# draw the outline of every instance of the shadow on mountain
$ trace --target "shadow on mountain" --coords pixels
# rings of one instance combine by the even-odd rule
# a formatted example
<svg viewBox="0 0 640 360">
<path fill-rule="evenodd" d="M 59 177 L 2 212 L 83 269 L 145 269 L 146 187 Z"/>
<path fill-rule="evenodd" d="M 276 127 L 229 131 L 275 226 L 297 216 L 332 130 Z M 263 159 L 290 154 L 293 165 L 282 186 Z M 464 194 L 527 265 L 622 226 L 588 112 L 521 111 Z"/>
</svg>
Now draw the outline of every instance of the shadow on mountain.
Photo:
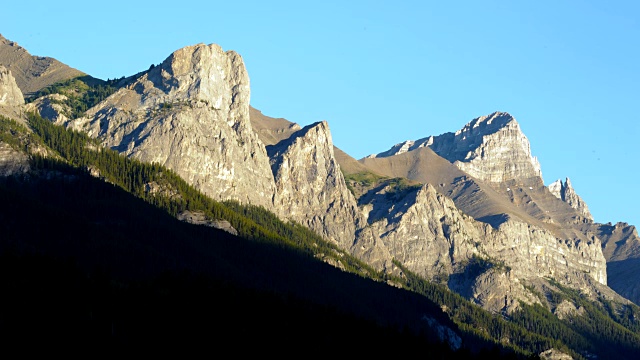
<svg viewBox="0 0 640 360">
<path fill-rule="evenodd" d="M 455 355 L 421 319 L 426 315 L 452 329 L 457 329 L 436 304 L 419 295 L 341 271 L 302 253 L 280 246 L 246 240 L 214 228 L 184 223 L 118 188 L 80 172 L 69 174 L 54 172 L 47 175 L 49 179 L 31 177 L 27 180 L 0 178 L 0 282 L 3 294 L 0 315 L 0 334 L 8 348 L 53 351 L 101 353 L 128 351 L 152 353 L 230 349 L 239 353 L 258 349 L 261 354 L 293 354 L 303 348 L 329 352 L 338 348 L 363 355 L 391 351 L 397 354 L 420 352 L 440 358 L 448 358 Z M 477 359 L 466 349 L 456 353 Z"/>
<path fill-rule="evenodd" d="M 621 295 L 628 299 L 640 299 L 640 284 L 637 279 L 637 276 L 640 272 L 640 258 L 631 258 L 623 260 L 607 262 L 607 282 L 608 286 Z"/>
</svg>

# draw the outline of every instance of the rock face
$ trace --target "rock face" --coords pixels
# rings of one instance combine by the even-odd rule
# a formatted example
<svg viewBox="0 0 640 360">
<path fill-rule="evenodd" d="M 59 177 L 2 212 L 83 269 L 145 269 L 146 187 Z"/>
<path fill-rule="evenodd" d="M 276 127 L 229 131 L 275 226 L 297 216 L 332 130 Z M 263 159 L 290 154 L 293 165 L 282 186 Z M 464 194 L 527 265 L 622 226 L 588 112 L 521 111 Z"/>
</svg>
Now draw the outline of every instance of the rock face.
<svg viewBox="0 0 640 360">
<path fill-rule="evenodd" d="M 87 132 L 90 136 L 97 137 L 107 146 L 129 156 L 145 162 L 155 162 L 174 170 L 187 181 L 216 200 L 234 200 L 270 208 L 275 189 L 274 182 L 265 148 L 252 129 L 249 116 L 249 80 L 242 58 L 233 51 L 224 51 L 217 45 L 198 44 L 177 50 L 160 65 L 151 69 L 127 87 L 120 90 L 87 112 L 87 116 L 65 124 L 70 127 Z"/>
<path fill-rule="evenodd" d="M 50 57 L 34 56 L 30 55 L 26 50 L 15 42 L 9 40 L 0 35 L 0 65 L 4 65 L 11 70 L 18 86 L 21 90 L 23 94 L 29 96 L 39 90 L 54 83 L 80 76 L 87 75 L 82 72 L 72 68 Z"/>
<path fill-rule="evenodd" d="M 24 99 L 22 93 L 18 87 L 14 78 L 10 70 L 0 64 L 0 106 L 7 107 L 15 107 L 20 106 L 24 104 Z"/>
<path fill-rule="evenodd" d="M 449 198 L 437 192 L 433 185 L 427 184 L 417 190 L 409 190 L 402 193 L 390 193 L 388 188 L 375 188 L 359 200 L 363 210 L 368 216 L 368 222 L 393 257 L 418 274 L 437 281 L 446 281 L 450 287 L 488 309 L 497 312 L 509 312 L 517 308 L 519 299 L 529 303 L 540 302 L 524 288 L 523 284 L 535 282 L 538 278 L 551 277 L 571 286 L 584 286 L 592 280 L 606 285 L 606 264 L 597 239 L 591 242 L 560 240 L 547 231 L 510 218 L 496 229 L 461 212 Z"/>
<path fill-rule="evenodd" d="M 539 354 L 540 359 L 543 360 L 572 360 L 573 358 L 569 355 L 562 352 L 556 349 L 549 349 Z"/>
<path fill-rule="evenodd" d="M 588 208 L 587 204 L 583 201 L 581 197 L 577 195 L 571 184 L 570 180 L 568 176 L 564 182 L 559 179 L 554 182 L 548 186 L 551 193 L 559 199 L 569 204 L 573 208 L 575 209 L 585 217 L 592 221 L 593 218 Z"/>
<path fill-rule="evenodd" d="M 51 94 L 39 98 L 30 103 L 26 104 L 25 109 L 28 112 L 36 112 L 42 117 L 51 121 L 59 123 L 64 122 L 68 120 L 68 116 L 71 112 L 71 109 L 62 103 L 68 98 L 64 95 L 58 94 Z"/>
<path fill-rule="evenodd" d="M 386 157 L 412 151 L 422 147 L 430 147 L 439 155 L 454 164 L 463 171 L 474 177 L 492 184 L 503 184 L 516 181 L 528 184 L 541 184 L 542 176 L 538 160 L 531 154 L 529 141 L 523 134 L 517 121 L 510 114 L 502 112 L 496 112 L 489 115 L 476 118 L 467 124 L 460 130 L 454 133 L 447 133 L 437 136 L 432 136 L 413 141 L 409 141 L 396 145 L 389 150 L 370 157 Z"/>
<path fill-rule="evenodd" d="M 267 147 L 276 184 L 275 208 L 284 217 L 304 224 L 335 243 L 340 243 L 343 247 L 350 248 L 354 243 L 344 243 L 343 239 L 355 239 L 356 219 L 359 214 L 356 201 L 346 187 L 343 176 L 333 154 L 333 144 L 327 122 L 323 121 L 307 126 L 280 143 Z"/>
<path fill-rule="evenodd" d="M 349 191 L 334 155 L 334 148 L 329 127 L 326 120 L 306 126 L 286 139 L 267 147 L 275 180 L 276 188 L 274 199 L 274 209 L 279 216 L 305 225 L 330 241 L 351 252 L 358 257 L 379 268 L 389 265 L 391 258 L 376 236 L 371 231 L 362 231 L 367 224 L 359 210 L 355 198 Z"/>
</svg>

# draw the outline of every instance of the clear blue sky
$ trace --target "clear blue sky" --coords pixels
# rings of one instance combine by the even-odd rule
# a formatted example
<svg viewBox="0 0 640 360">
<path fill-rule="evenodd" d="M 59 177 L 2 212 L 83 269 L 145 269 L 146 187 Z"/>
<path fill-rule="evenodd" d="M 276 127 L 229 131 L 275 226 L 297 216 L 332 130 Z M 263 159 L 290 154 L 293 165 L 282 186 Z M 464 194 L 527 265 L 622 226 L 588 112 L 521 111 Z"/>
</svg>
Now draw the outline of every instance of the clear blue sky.
<svg viewBox="0 0 640 360">
<path fill-rule="evenodd" d="M 50 56 L 102 80 L 130 75 L 163 61 L 175 49 L 198 43 L 216 43 L 243 56 L 252 82 L 252 105 L 270 116 L 283 117 L 303 125 L 327 119 L 335 144 L 355 158 L 382 151 L 401 141 L 457 130 L 473 118 L 499 110 L 512 113 L 531 142 L 532 153 L 540 159 L 545 184 L 568 176 L 599 222 L 625 221 L 640 226 L 640 195 L 638 143 L 640 132 L 640 1 L 402 1 L 206 1 L 163 2 L 116 1 L 104 2 L 47 1 L 11 2 L 2 5 L 1 34 L 25 47 L 32 55 Z"/>
</svg>

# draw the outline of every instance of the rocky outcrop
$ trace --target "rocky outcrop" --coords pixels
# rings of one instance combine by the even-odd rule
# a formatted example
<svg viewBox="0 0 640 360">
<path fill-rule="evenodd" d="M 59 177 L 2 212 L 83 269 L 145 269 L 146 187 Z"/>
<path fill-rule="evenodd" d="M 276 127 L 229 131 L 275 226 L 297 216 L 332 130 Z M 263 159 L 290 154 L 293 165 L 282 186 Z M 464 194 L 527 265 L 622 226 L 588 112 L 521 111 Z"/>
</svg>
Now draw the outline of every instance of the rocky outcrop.
<svg viewBox="0 0 640 360">
<path fill-rule="evenodd" d="M 372 233 L 360 230 L 367 224 L 358 208 L 355 198 L 349 191 L 334 155 L 334 149 L 329 126 L 325 120 L 304 127 L 285 140 L 267 147 L 276 186 L 274 201 L 274 209 L 281 217 L 306 225 L 330 241 L 366 260 L 373 265 L 382 266 L 391 259 Z"/>
<path fill-rule="evenodd" d="M 607 261 L 607 267 L 608 285 L 618 293 L 638 305 L 640 305 L 640 282 L 637 281 L 640 277 L 640 237 L 635 226 L 622 222 L 614 224 L 609 223 L 605 224 L 588 224 L 589 230 L 595 233 L 602 242 L 602 247 L 603 253 Z"/>
<path fill-rule="evenodd" d="M 83 72 L 72 68 L 50 57 L 32 56 L 27 50 L 20 46 L 15 42 L 7 39 L 0 35 L 0 64 L 11 70 L 18 86 L 21 90 L 23 94 L 29 96 L 41 89 L 57 82 L 85 75 Z"/>
<path fill-rule="evenodd" d="M 53 122 L 59 123 L 67 121 L 71 112 L 70 106 L 65 105 L 65 101 L 67 101 L 67 96 L 60 94 L 51 94 L 44 96 L 38 98 L 32 102 L 26 104 L 25 111 L 38 113 L 40 116 Z"/>
<path fill-rule="evenodd" d="M 206 217 L 204 213 L 199 212 L 184 211 L 177 215 L 177 219 L 183 221 L 193 224 L 198 225 L 202 225 L 219 229 L 227 232 L 233 235 L 238 235 L 237 231 L 227 220 L 219 219 L 210 219 Z"/>
<path fill-rule="evenodd" d="M 24 104 L 24 99 L 22 93 L 18 87 L 14 78 L 10 70 L 0 64 L 0 106 L 7 107 L 16 107 Z"/>
<path fill-rule="evenodd" d="M 428 137 L 413 141 L 404 142 L 396 145 L 389 150 L 369 157 L 387 157 L 415 150 L 422 147 L 431 147 L 437 154 L 453 163 L 463 171 L 472 176 L 492 184 L 504 184 L 510 182 L 517 182 L 526 184 L 537 185 L 542 182 L 542 176 L 538 160 L 531 154 L 529 141 L 522 132 L 518 123 L 510 114 L 502 112 L 497 112 L 474 119 L 457 132 Z"/>
<path fill-rule="evenodd" d="M 0 115 L 8 117 L 17 120 L 21 122 L 23 112 L 22 107 L 24 104 L 24 100 L 22 92 L 18 87 L 11 71 L 0 64 Z"/>
<path fill-rule="evenodd" d="M 354 244 L 344 242 L 355 239 L 356 219 L 359 213 L 355 199 L 348 190 L 341 172 L 333 154 L 333 145 L 327 122 L 323 121 L 305 127 L 286 140 L 272 146 L 267 147 L 276 184 L 275 209 L 286 218 L 305 224 L 328 239 L 349 249 Z"/>
<path fill-rule="evenodd" d="M 543 360 L 572 360 L 573 358 L 569 355 L 558 350 L 553 348 L 548 350 L 547 350 L 539 354 L 540 359 Z"/>
<path fill-rule="evenodd" d="M 0 177 L 23 173 L 27 172 L 30 168 L 29 163 L 29 159 L 26 153 L 22 151 L 18 151 L 8 144 L 0 141 Z"/>
<path fill-rule="evenodd" d="M 451 288 L 492 311 L 511 311 L 518 307 L 518 299 L 530 303 L 538 301 L 536 297 L 525 289 L 523 283 L 530 279 L 550 277 L 575 288 L 584 287 L 591 279 L 606 285 L 606 264 L 597 239 L 592 242 L 561 240 L 545 230 L 513 219 L 507 219 L 497 229 L 476 220 L 458 210 L 452 200 L 436 191 L 432 185 L 428 184 L 416 190 L 408 189 L 402 193 L 390 192 L 388 187 L 376 188 L 360 199 L 361 205 L 371 227 L 379 236 L 393 257 L 418 274 L 437 281 L 446 281 Z"/>
<path fill-rule="evenodd" d="M 100 139 L 103 144 L 128 156 L 150 163 L 155 162 L 172 169 L 188 182 L 216 200 L 233 200 L 271 208 L 275 188 L 274 182 L 265 148 L 252 129 L 249 116 L 249 101 L 250 97 L 249 80 L 242 58 L 233 51 L 223 51 L 219 45 L 198 44 L 177 50 L 160 65 L 143 74 L 136 80 L 87 112 L 85 117 L 62 123 Z"/>
<path fill-rule="evenodd" d="M 580 196 L 578 196 L 571 184 L 570 179 L 567 177 L 564 182 L 560 178 L 548 186 L 549 191 L 555 196 L 568 204 L 589 220 L 594 220 L 589 210 L 587 205 Z"/>
</svg>

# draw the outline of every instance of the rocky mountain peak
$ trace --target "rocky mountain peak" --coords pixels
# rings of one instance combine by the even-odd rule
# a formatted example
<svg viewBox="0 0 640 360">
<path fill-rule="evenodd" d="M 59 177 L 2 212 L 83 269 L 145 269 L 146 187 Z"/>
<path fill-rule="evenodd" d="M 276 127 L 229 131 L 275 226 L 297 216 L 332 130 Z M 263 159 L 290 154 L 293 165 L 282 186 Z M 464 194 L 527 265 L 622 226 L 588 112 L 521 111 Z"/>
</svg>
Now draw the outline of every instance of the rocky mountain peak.
<svg viewBox="0 0 640 360">
<path fill-rule="evenodd" d="M 12 74 L 10 70 L 0 64 L 0 106 L 14 107 L 19 106 L 24 104 L 24 100 L 23 95 L 21 91 L 17 85 L 15 79 Z"/>
<path fill-rule="evenodd" d="M 387 151 L 374 155 L 369 156 L 369 158 L 394 156 L 424 147 L 430 147 L 439 155 L 454 164 L 460 169 L 477 178 L 492 184 L 499 184 L 509 182 L 542 185 L 542 175 L 537 158 L 532 156 L 529 142 L 514 117 L 505 112 L 494 112 L 494 113 L 476 118 L 454 133 L 446 133 L 436 136 L 430 136 L 414 141 L 407 141 L 397 144 Z"/>
<path fill-rule="evenodd" d="M 594 220 L 589 210 L 587 205 L 580 196 L 578 196 L 571 184 L 570 180 L 567 176 L 564 183 L 560 178 L 548 186 L 549 191 L 555 196 L 559 199 L 569 204 L 573 208 L 590 220 Z"/>
<path fill-rule="evenodd" d="M 233 51 L 224 51 L 218 44 L 197 44 L 179 49 L 170 55 L 161 65 L 150 70 L 148 74 L 148 79 L 155 84 L 156 88 L 164 91 L 173 100 L 186 99 L 207 101 L 214 109 L 230 108 L 231 102 L 224 95 L 231 91 L 233 96 L 247 97 L 238 102 L 248 101 L 250 92 L 249 87 L 249 78 L 241 56 Z"/>
<path fill-rule="evenodd" d="M 85 117 L 68 121 L 66 125 L 100 139 L 104 145 L 145 162 L 157 162 L 175 171 L 187 181 L 216 200 L 231 199 L 271 208 L 274 191 L 274 183 L 265 147 L 251 127 L 249 111 L 250 92 L 248 75 L 241 56 L 232 51 L 224 51 L 216 44 L 207 45 L 199 44 L 177 50 L 158 66 L 151 68 L 126 87 L 120 89 L 102 102 L 88 111 Z"/>
<path fill-rule="evenodd" d="M 348 190 L 339 166 L 334 156 L 332 138 L 327 121 L 321 121 L 306 126 L 278 144 L 266 146 L 276 184 L 275 207 L 283 217 L 305 224 L 326 238 L 347 248 L 351 247 L 354 239 L 359 215 L 356 201 Z"/>
</svg>

